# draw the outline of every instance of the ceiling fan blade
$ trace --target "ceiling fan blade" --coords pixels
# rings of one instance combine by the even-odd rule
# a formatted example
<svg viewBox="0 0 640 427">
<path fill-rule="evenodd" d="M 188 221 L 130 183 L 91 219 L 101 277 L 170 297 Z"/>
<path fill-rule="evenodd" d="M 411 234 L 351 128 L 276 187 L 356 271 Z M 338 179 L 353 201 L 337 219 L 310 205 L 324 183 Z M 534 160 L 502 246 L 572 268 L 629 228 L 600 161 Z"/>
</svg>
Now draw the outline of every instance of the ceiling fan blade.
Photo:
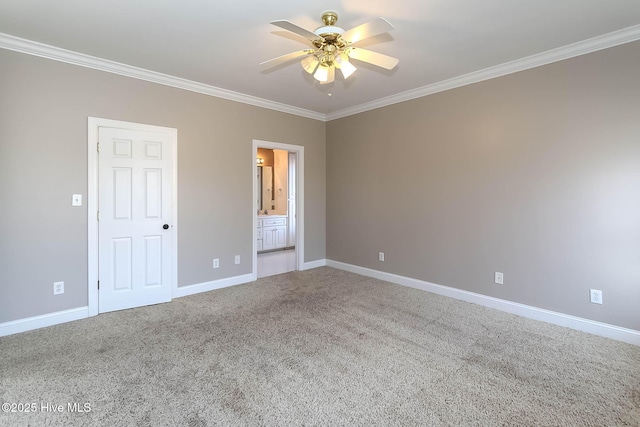
<svg viewBox="0 0 640 427">
<path fill-rule="evenodd" d="M 311 54 L 315 51 L 311 49 L 302 50 L 283 55 L 263 62 L 258 65 L 264 70 L 272 68 L 277 66 Z"/>
<path fill-rule="evenodd" d="M 314 33 L 285 20 L 281 20 L 277 21 L 272 21 L 271 24 L 279 27 L 294 33 L 310 40 L 311 41 L 317 40 L 321 40 L 322 38 Z"/>
<path fill-rule="evenodd" d="M 353 47 L 349 49 L 348 55 L 350 58 L 358 60 L 369 63 L 388 70 L 392 69 L 399 63 L 399 59 L 365 49 Z"/>
<path fill-rule="evenodd" d="M 349 30 L 342 34 L 341 38 L 349 44 L 356 43 L 364 39 L 388 32 L 394 29 L 393 25 L 383 18 L 380 17 L 360 25 Z"/>
</svg>

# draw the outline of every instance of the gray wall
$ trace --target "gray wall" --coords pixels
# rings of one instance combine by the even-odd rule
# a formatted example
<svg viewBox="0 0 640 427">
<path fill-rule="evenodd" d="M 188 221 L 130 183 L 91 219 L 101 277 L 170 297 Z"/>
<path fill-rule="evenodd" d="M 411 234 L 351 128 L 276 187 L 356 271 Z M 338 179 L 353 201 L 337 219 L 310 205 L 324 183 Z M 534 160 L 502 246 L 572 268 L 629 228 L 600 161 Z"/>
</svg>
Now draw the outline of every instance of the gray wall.
<svg viewBox="0 0 640 427">
<path fill-rule="evenodd" d="M 178 128 L 179 286 L 249 273 L 252 246 L 251 145 L 253 138 L 305 146 L 305 260 L 332 259 L 407 276 L 608 323 L 640 330 L 640 135 L 640 43 L 634 43 L 334 121 L 329 124 L 3 50 L 0 55 L 0 323 L 87 305 L 87 211 L 69 206 L 71 193 L 87 194 L 87 116 L 92 116 Z M 588 288 L 603 289 L 603 306 L 588 303 Z M 65 295 L 53 297 L 52 282 L 65 280 Z M 493 284 L 493 271 L 505 272 L 505 285 Z M 221 258 L 221 269 L 211 270 L 211 258 Z M 231 260 L 239 253 L 244 263 L 236 267 Z M 386 252 L 386 262 L 377 262 L 378 251 Z"/>
<path fill-rule="evenodd" d="M 327 126 L 327 258 L 393 273 L 620 326 L 640 330 L 640 74 L 640 41 L 591 54 L 330 122 Z M 589 304 L 589 288 L 602 289 L 604 305 Z M 495 270 L 504 273 L 505 285 L 493 284 Z M 386 252 L 386 262 L 377 261 L 379 251 Z"/>
<path fill-rule="evenodd" d="M 87 117 L 91 116 L 178 128 L 178 283 L 182 286 L 250 273 L 252 254 L 252 181 L 254 174 L 251 161 L 253 138 L 305 146 L 305 261 L 325 259 L 325 123 L 141 81 L 0 49 L 0 323 L 87 305 L 87 207 L 71 208 L 71 195 L 77 192 L 87 196 Z M 65 294 L 53 297 L 52 282 L 65 281 Z M 213 271 L 211 264 L 214 257 L 221 258 L 221 267 Z M 233 256 L 241 254 L 242 265 L 234 265 Z"/>
</svg>

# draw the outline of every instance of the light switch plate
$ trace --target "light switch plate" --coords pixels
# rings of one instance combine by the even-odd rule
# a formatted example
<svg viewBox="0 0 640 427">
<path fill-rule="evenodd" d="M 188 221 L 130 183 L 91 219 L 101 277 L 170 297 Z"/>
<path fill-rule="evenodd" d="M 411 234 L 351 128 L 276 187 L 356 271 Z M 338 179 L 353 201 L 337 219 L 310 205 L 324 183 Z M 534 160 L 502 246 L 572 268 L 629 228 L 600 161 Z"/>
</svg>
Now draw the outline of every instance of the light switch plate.
<svg viewBox="0 0 640 427">
<path fill-rule="evenodd" d="M 72 199 L 72 206 L 82 206 L 82 194 L 73 194 Z"/>
<path fill-rule="evenodd" d="M 497 284 L 501 284 L 501 286 L 504 282 L 503 277 L 503 273 L 501 272 L 495 272 L 494 282 Z"/>
</svg>

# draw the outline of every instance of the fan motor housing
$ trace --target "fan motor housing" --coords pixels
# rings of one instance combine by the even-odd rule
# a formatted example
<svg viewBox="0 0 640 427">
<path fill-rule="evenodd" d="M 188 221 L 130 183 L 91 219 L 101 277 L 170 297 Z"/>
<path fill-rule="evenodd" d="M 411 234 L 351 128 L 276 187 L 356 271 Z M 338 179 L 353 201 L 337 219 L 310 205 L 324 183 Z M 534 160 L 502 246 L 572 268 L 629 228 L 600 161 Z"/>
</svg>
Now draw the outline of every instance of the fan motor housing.
<svg viewBox="0 0 640 427">
<path fill-rule="evenodd" d="M 321 17 L 322 21 L 325 25 L 317 28 L 313 33 L 323 38 L 327 42 L 332 44 L 336 44 L 339 40 L 340 36 L 344 33 L 344 29 L 335 25 L 338 19 L 338 14 L 333 11 L 324 11 Z M 318 48 L 321 46 L 317 46 Z"/>
<path fill-rule="evenodd" d="M 318 28 L 314 32 L 315 34 L 320 36 L 326 39 L 330 39 L 334 40 L 345 32 L 341 27 L 333 26 L 323 26 Z"/>
</svg>

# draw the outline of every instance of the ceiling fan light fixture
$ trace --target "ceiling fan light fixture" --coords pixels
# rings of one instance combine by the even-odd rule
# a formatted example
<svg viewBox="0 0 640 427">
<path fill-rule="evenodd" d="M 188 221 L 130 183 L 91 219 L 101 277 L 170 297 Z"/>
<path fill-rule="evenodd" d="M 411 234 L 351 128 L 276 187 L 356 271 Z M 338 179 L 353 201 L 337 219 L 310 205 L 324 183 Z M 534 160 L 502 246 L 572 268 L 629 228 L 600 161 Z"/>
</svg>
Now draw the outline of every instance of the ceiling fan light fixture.
<svg viewBox="0 0 640 427">
<path fill-rule="evenodd" d="M 333 83 L 335 80 L 335 66 L 329 66 L 328 70 L 328 74 L 327 79 L 325 82 L 321 82 L 321 84 L 326 84 Z"/>
<path fill-rule="evenodd" d="M 329 74 L 329 69 L 332 67 L 329 67 L 323 64 L 320 64 L 314 74 L 314 78 L 318 81 L 322 83 L 323 83 L 327 82 Z"/>
<path fill-rule="evenodd" d="M 318 66 L 319 62 L 318 58 L 314 55 L 310 55 L 302 60 L 301 63 L 302 66 L 305 71 L 310 74 L 313 74 L 316 69 Z"/>
<path fill-rule="evenodd" d="M 338 55 L 336 55 L 335 60 L 336 67 L 339 68 L 344 78 L 344 79 L 348 79 L 357 69 L 354 65 L 349 62 L 349 58 L 347 54 L 343 52 Z"/>
<path fill-rule="evenodd" d="M 288 21 L 271 21 L 272 24 L 305 38 L 311 43 L 313 49 L 305 49 L 262 62 L 260 66 L 264 69 L 269 69 L 296 59 L 301 59 L 301 67 L 322 84 L 327 84 L 335 81 L 335 69 L 339 68 L 345 81 L 358 69 L 349 61 L 353 59 L 386 69 L 391 70 L 398 65 L 398 59 L 383 54 L 351 46 L 356 42 L 385 33 L 394 29 L 392 25 L 382 17 L 372 20 L 346 31 L 336 25 L 338 18 L 337 12 L 326 11 L 321 15 L 324 26 L 318 27 L 313 33 Z"/>
<path fill-rule="evenodd" d="M 344 78 L 345 79 L 347 79 L 358 69 L 349 62 L 345 62 L 340 68 L 340 70 Z"/>
<path fill-rule="evenodd" d="M 328 84 L 334 82 L 335 78 L 335 67 L 331 65 L 325 64 L 327 63 L 321 62 L 316 71 L 313 77 L 321 84 Z"/>
</svg>

